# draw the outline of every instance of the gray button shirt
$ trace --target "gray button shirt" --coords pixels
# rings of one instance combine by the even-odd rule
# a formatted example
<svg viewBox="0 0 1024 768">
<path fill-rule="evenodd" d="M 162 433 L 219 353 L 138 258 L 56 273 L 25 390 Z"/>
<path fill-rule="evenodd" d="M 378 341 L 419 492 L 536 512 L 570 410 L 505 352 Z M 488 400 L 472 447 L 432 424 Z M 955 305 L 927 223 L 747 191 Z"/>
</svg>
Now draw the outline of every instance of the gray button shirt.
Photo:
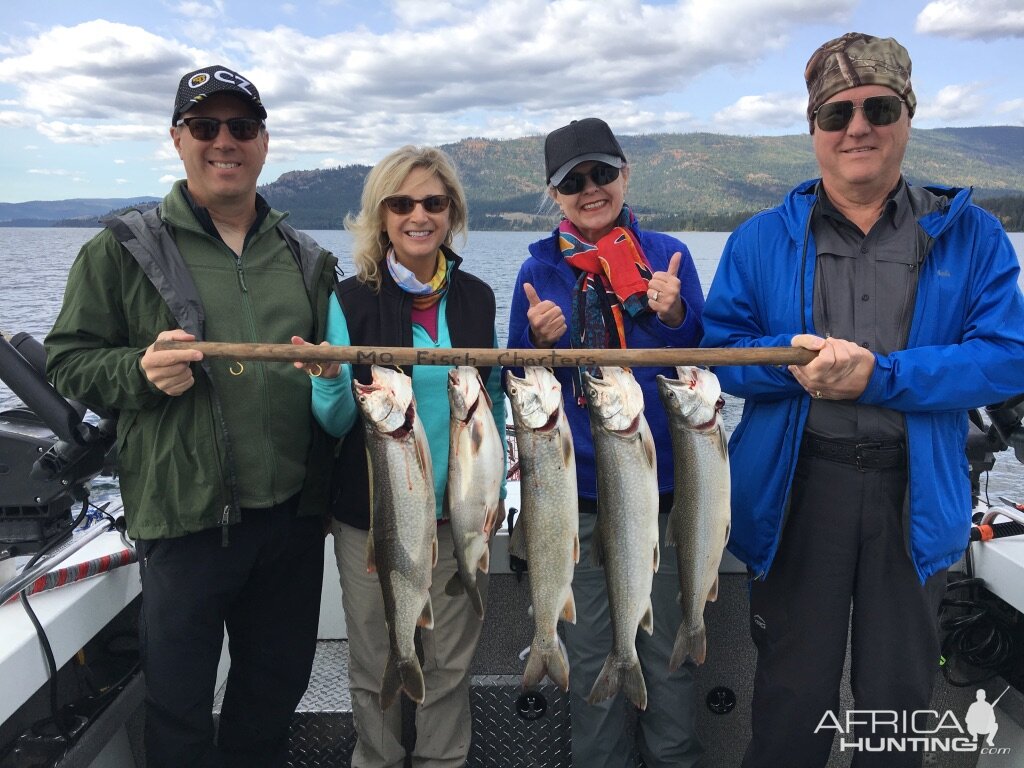
<svg viewBox="0 0 1024 768">
<path fill-rule="evenodd" d="M 887 200 L 882 214 L 866 235 L 847 219 L 828 199 L 820 182 L 818 186 L 819 203 L 815 206 L 811 225 L 817 254 L 814 284 L 813 319 L 818 334 L 852 341 L 881 355 L 905 348 L 912 317 L 920 264 L 924 254 L 905 183 L 902 179 Z M 905 431 L 903 417 L 898 411 L 847 401 L 812 400 L 806 428 L 825 438 L 848 441 L 903 439 Z"/>
</svg>

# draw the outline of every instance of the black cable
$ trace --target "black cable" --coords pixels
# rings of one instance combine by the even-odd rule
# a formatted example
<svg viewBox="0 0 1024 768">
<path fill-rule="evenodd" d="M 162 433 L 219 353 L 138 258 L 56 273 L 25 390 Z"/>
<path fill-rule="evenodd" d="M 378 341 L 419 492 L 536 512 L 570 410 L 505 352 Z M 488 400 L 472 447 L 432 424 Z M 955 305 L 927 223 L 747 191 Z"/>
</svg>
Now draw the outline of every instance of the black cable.
<svg viewBox="0 0 1024 768">
<path fill-rule="evenodd" d="M 58 671 L 51 644 L 41 623 L 28 601 L 28 590 L 31 585 L 27 585 L 19 593 L 19 600 L 34 627 L 42 649 L 48 672 L 48 679 L 51 719 L 64 742 L 65 752 L 71 746 L 71 734 L 64 719 L 61 715 L 58 704 L 57 677 Z M 41 547 L 24 566 L 23 570 L 27 572 L 60 543 L 64 541 L 67 532 L 61 531 Z M 73 521 L 69 531 L 74 531 L 86 516 L 89 506 L 88 497 L 82 501 L 82 508 L 77 518 Z"/>
<path fill-rule="evenodd" d="M 985 585 L 982 579 L 969 576 L 946 586 L 947 594 L 960 590 L 969 590 L 964 599 L 943 598 L 940 609 L 940 630 L 946 632 L 941 643 L 942 671 L 949 684 L 956 687 L 974 686 L 997 676 L 1009 677 L 1016 658 L 1015 648 L 1017 644 L 1014 636 L 1020 631 L 1016 621 L 998 608 L 993 599 L 983 599 L 979 591 Z M 963 665 L 981 671 L 980 675 L 967 676 Z M 968 554 L 968 573 L 974 570 Z"/>
</svg>

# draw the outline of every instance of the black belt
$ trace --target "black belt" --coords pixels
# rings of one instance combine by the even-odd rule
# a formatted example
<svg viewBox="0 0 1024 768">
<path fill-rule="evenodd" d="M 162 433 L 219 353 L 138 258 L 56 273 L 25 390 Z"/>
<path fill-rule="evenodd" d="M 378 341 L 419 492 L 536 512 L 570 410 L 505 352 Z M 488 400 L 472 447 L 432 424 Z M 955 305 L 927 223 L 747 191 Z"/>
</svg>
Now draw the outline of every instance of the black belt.
<svg viewBox="0 0 1024 768">
<path fill-rule="evenodd" d="M 906 453 L 905 444 L 901 441 L 882 441 L 855 443 L 831 441 L 804 434 L 801 444 L 800 452 L 802 456 L 818 458 L 857 466 L 859 470 L 901 468 L 906 466 Z"/>
</svg>

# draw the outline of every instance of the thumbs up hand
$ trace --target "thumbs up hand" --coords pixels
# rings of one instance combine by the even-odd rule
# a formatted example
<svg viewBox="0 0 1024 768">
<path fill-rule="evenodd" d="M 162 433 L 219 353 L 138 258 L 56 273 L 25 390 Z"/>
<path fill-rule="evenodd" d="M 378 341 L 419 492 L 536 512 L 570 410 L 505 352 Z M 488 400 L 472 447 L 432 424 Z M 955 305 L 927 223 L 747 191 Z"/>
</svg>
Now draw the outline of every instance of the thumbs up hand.
<svg viewBox="0 0 1024 768">
<path fill-rule="evenodd" d="M 531 339 L 535 346 L 541 348 L 548 348 L 553 347 L 567 330 L 567 325 L 561 308 L 553 301 L 541 299 L 532 285 L 528 282 L 523 284 L 523 289 L 530 306 L 527 312 L 527 317 L 530 327 Z"/>
<path fill-rule="evenodd" d="M 680 296 L 681 283 L 677 276 L 682 257 L 680 252 L 675 252 L 672 256 L 666 270 L 655 272 L 649 282 L 647 293 L 648 299 L 648 307 L 668 326 L 677 327 L 682 323 L 685 317 L 685 309 Z"/>
</svg>

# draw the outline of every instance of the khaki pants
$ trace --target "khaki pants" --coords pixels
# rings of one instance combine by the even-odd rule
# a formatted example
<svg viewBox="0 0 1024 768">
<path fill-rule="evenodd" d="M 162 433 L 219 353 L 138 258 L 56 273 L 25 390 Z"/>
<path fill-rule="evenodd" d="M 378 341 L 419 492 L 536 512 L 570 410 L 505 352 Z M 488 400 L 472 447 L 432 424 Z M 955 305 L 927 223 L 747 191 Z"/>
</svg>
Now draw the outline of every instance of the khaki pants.
<svg viewBox="0 0 1024 768">
<path fill-rule="evenodd" d="M 433 572 L 430 594 L 434 618 L 434 630 L 420 630 L 424 655 L 425 702 L 416 709 L 416 742 L 412 755 L 414 768 L 459 768 L 464 765 L 469 750 L 472 728 L 469 705 L 469 667 L 483 626 L 464 593 L 452 598 L 444 593 L 444 586 L 457 569 L 449 526 L 438 527 L 438 562 Z M 379 703 L 380 685 L 389 650 L 383 600 L 377 575 L 366 572 L 366 541 L 368 532 L 334 521 L 333 530 L 350 651 L 350 685 L 357 740 L 351 763 L 354 768 L 401 768 L 405 755 L 402 740 L 401 704 L 397 701 L 383 713 Z M 478 573 L 480 592 L 486 604 L 487 575 Z"/>
</svg>

